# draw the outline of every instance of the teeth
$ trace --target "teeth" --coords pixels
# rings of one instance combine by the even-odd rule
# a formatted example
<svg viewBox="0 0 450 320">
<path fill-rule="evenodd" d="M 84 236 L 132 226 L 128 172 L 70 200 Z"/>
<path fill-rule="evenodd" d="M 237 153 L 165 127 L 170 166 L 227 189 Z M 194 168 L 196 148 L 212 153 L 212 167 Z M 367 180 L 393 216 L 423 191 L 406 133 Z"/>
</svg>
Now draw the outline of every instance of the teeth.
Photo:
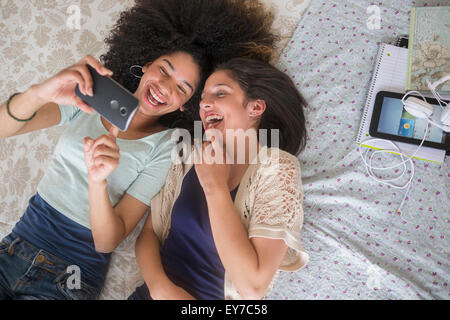
<svg viewBox="0 0 450 320">
<path fill-rule="evenodd" d="M 166 103 L 160 99 L 155 93 L 150 86 L 149 91 L 150 95 L 152 96 L 154 100 L 155 100 L 159 103 L 161 104 Z"/>
<path fill-rule="evenodd" d="M 223 120 L 223 117 L 218 115 L 210 115 L 212 116 L 208 116 L 206 119 L 206 122 L 209 123 L 214 122 L 212 121 L 219 120 L 217 121 Z"/>
</svg>

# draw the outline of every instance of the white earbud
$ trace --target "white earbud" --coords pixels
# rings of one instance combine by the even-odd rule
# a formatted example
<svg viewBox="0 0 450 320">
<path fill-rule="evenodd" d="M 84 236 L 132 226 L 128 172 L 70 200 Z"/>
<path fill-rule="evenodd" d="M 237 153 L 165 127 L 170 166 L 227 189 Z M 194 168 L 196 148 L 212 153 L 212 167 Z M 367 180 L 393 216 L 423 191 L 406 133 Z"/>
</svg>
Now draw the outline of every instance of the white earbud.
<svg viewBox="0 0 450 320">
<path fill-rule="evenodd" d="M 410 97 L 404 102 L 404 106 L 405 110 L 413 116 L 419 118 L 428 118 L 432 115 L 433 111 L 433 107 L 429 104 L 426 102 L 414 97 Z"/>
<path fill-rule="evenodd" d="M 450 106 L 447 105 L 442 113 L 440 121 L 442 122 L 442 124 L 438 124 L 431 120 L 430 118 L 434 111 L 433 106 L 428 103 L 423 95 L 416 91 L 413 91 L 406 93 L 402 100 L 405 110 L 413 116 L 417 118 L 424 119 L 431 124 L 441 129 L 445 132 L 450 133 Z M 423 99 L 423 100 L 413 97 L 409 97 L 405 100 L 408 95 L 414 93 L 418 93 Z"/>
</svg>

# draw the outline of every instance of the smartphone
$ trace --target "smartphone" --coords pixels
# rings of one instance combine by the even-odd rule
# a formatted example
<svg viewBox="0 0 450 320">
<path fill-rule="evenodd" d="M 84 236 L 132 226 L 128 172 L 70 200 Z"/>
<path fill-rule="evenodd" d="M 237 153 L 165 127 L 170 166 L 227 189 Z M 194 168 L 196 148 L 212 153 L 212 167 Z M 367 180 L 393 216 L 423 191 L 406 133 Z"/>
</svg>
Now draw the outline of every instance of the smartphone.
<svg viewBox="0 0 450 320">
<path fill-rule="evenodd" d="M 120 84 L 110 77 L 100 75 L 94 68 L 89 65 L 87 65 L 93 80 L 93 96 L 85 95 L 81 93 L 77 84 L 75 88 L 75 94 L 111 123 L 123 131 L 127 130 L 139 106 L 139 100 L 130 92 Z"/>
<path fill-rule="evenodd" d="M 416 118 L 410 114 L 404 109 L 402 101 L 404 94 L 384 91 L 379 91 L 376 97 L 369 132 L 371 136 L 397 141 L 420 145 L 426 131 L 427 123 L 425 119 Z M 434 148 L 450 151 L 450 134 L 437 127 L 430 124 L 428 133 L 422 145 Z M 430 98 L 426 98 L 427 102 L 432 105 L 434 110 L 431 118 L 434 122 L 439 123 L 442 110 L 437 100 Z M 415 96 L 420 99 L 422 97 Z"/>
</svg>

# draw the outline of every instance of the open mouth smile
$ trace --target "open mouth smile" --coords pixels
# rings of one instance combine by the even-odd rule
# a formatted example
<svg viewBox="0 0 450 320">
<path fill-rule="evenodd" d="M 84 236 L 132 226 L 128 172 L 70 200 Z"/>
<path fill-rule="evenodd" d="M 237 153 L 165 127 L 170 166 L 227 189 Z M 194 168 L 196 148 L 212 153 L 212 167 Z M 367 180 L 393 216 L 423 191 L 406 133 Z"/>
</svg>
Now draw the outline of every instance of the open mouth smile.
<svg viewBox="0 0 450 320">
<path fill-rule="evenodd" d="M 216 113 L 207 113 L 205 116 L 205 122 L 204 127 L 205 125 L 205 130 L 208 129 L 216 127 L 222 122 L 224 118 L 223 116 Z"/>
<path fill-rule="evenodd" d="M 146 101 L 149 105 L 153 107 L 159 107 L 167 104 L 167 101 L 162 94 L 150 85 L 149 85 L 146 92 Z"/>
</svg>

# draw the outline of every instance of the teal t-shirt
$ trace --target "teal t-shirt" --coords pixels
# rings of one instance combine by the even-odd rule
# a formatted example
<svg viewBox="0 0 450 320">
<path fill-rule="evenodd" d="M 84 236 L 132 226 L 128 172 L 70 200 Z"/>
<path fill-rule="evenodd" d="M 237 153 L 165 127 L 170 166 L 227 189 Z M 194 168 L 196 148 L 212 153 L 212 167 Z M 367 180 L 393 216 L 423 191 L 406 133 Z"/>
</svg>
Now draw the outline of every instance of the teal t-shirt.
<svg viewBox="0 0 450 320">
<path fill-rule="evenodd" d="M 90 229 L 87 169 L 84 160 L 83 138 L 88 137 L 95 139 L 104 134 L 110 134 L 103 125 L 99 114 L 95 113 L 91 115 L 87 114 L 72 106 L 60 106 L 61 114 L 61 121 L 59 125 L 70 123 L 59 139 L 49 165 L 44 176 L 38 186 L 37 191 L 44 200 L 59 212 L 76 222 Z M 124 195 L 128 194 L 149 206 L 153 197 L 158 193 L 164 184 L 169 170 L 172 164 L 171 152 L 176 143 L 171 141 L 171 136 L 174 129 L 170 129 L 136 140 L 128 140 L 117 138 L 116 142 L 120 149 L 120 156 L 119 165 L 107 179 L 108 192 L 113 208 Z"/>
</svg>

